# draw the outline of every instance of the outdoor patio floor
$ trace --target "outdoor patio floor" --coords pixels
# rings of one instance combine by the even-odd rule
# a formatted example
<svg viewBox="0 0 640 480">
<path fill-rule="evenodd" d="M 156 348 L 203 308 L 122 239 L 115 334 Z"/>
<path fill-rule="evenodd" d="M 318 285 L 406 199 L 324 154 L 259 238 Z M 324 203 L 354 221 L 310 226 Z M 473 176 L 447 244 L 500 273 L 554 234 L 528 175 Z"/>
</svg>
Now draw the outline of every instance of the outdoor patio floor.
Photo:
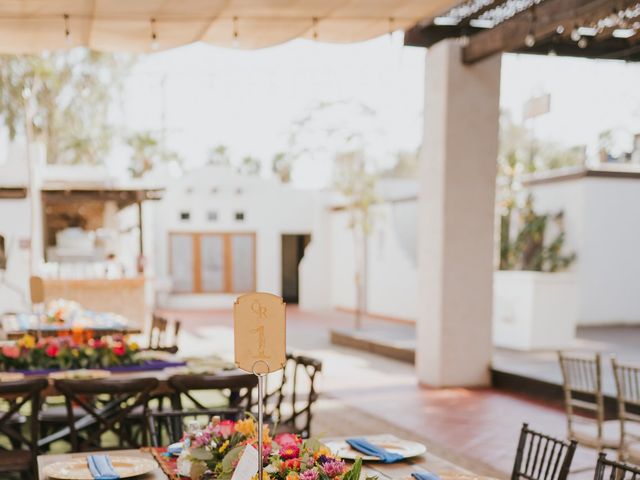
<svg viewBox="0 0 640 480">
<path fill-rule="evenodd" d="M 520 427 L 523 422 L 528 422 L 532 428 L 560 437 L 566 436 L 565 414 L 557 405 L 546 404 L 497 390 L 457 388 L 435 389 L 422 387 L 417 384 L 412 364 L 330 344 L 330 329 L 347 325 L 352 321 L 349 315 L 340 313 L 319 314 L 303 312 L 291 306 L 288 310 L 287 341 L 290 349 L 318 357 L 324 364 L 319 386 L 322 396 L 315 414 L 313 435 L 356 434 L 379 433 L 380 427 L 424 441 L 434 453 L 477 472 L 506 478 L 511 469 Z M 180 353 L 191 355 L 204 355 L 214 353 L 233 358 L 232 315 L 230 311 L 164 311 L 167 317 L 181 318 L 183 327 L 180 342 Z M 596 452 L 589 449 L 579 448 L 573 469 L 582 470 L 595 466 Z M 592 471 L 574 473 L 571 478 L 592 478 Z"/>
</svg>

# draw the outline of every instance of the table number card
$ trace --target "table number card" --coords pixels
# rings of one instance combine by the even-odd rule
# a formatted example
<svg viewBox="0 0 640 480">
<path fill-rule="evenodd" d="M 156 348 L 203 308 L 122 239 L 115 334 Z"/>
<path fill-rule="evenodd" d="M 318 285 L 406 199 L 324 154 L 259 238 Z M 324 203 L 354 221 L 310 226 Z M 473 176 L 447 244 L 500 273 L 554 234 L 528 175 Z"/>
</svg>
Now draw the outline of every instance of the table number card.
<svg viewBox="0 0 640 480">
<path fill-rule="evenodd" d="M 233 473 L 231 480 L 251 480 L 251 478 L 255 476 L 258 471 L 258 466 L 259 458 L 258 451 L 251 445 L 247 445 L 238 462 Z"/>
<path fill-rule="evenodd" d="M 281 297 L 267 293 L 251 293 L 238 297 L 234 305 L 234 333 L 235 361 L 238 367 L 248 372 L 259 374 L 265 374 L 282 369 L 286 361 L 286 326 L 285 303 Z"/>
</svg>

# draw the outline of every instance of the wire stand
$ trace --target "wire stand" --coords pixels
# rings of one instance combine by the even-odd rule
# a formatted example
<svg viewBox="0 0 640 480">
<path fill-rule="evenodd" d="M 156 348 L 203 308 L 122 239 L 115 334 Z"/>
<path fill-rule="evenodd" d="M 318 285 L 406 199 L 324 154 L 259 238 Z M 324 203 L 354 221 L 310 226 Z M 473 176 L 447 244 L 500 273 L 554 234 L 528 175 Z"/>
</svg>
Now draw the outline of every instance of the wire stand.
<svg viewBox="0 0 640 480">
<path fill-rule="evenodd" d="M 263 360 L 258 360 L 253 364 L 252 373 L 258 378 L 258 454 L 258 480 L 263 480 L 263 434 L 264 412 L 264 382 L 269 370 L 269 366 L 267 362 Z M 267 373 L 258 373 L 255 367 L 259 364 L 264 364 L 267 368 Z"/>
</svg>

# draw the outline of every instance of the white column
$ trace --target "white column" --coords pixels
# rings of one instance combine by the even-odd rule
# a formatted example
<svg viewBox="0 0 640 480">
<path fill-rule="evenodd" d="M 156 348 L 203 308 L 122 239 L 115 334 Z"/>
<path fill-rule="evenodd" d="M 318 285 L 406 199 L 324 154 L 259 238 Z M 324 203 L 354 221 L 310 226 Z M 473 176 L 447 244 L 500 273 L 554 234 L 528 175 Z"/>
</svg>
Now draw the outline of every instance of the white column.
<svg viewBox="0 0 640 480">
<path fill-rule="evenodd" d="M 455 40 L 445 40 L 430 48 L 427 54 L 425 90 L 425 121 L 424 142 L 421 154 L 418 257 L 420 306 L 417 327 L 416 370 L 420 383 L 435 386 L 476 386 L 488 384 L 491 353 L 491 328 L 495 181 L 499 120 L 500 55 L 470 66 L 461 64 L 460 48 Z"/>
</svg>

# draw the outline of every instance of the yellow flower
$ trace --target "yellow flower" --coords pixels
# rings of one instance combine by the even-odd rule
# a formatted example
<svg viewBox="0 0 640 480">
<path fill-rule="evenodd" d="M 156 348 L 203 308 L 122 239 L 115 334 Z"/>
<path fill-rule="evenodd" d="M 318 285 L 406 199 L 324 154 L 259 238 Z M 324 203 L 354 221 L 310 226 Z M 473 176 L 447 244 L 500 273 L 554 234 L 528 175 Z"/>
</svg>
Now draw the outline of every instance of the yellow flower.
<svg viewBox="0 0 640 480">
<path fill-rule="evenodd" d="M 36 343 L 35 337 L 31 335 L 27 334 L 22 337 L 22 339 L 18 341 L 18 345 L 26 347 L 27 349 L 31 349 L 35 347 Z"/>
<path fill-rule="evenodd" d="M 270 480 L 270 477 L 268 473 L 264 469 L 263 471 L 263 480 Z M 258 475 L 257 473 L 250 479 L 252 480 L 256 480 L 258 479 Z"/>
<path fill-rule="evenodd" d="M 256 436 L 256 426 L 254 420 L 251 418 L 246 418 L 248 419 L 241 420 L 236 423 L 236 431 L 249 438 Z"/>
<path fill-rule="evenodd" d="M 329 456 L 331 455 L 331 451 L 325 446 L 321 447 L 314 453 L 314 459 L 318 460 L 317 459 L 322 455 Z"/>
<path fill-rule="evenodd" d="M 229 445 L 229 440 L 226 440 L 221 446 L 218 451 L 220 452 L 218 453 L 223 453 L 227 448 Z"/>
<path fill-rule="evenodd" d="M 76 359 L 79 355 L 79 351 L 77 349 L 73 349 L 71 352 L 73 357 L 76 357 Z"/>
<path fill-rule="evenodd" d="M 133 351 L 137 350 L 139 349 L 139 345 L 135 342 L 131 342 L 129 345 L 130 349 Z"/>
<path fill-rule="evenodd" d="M 287 475 L 286 480 L 299 480 L 299 476 L 298 473 L 294 472 L 291 472 Z"/>
<path fill-rule="evenodd" d="M 270 434 L 269 425 L 263 425 L 263 443 L 266 444 L 270 444 L 272 441 Z"/>
</svg>

